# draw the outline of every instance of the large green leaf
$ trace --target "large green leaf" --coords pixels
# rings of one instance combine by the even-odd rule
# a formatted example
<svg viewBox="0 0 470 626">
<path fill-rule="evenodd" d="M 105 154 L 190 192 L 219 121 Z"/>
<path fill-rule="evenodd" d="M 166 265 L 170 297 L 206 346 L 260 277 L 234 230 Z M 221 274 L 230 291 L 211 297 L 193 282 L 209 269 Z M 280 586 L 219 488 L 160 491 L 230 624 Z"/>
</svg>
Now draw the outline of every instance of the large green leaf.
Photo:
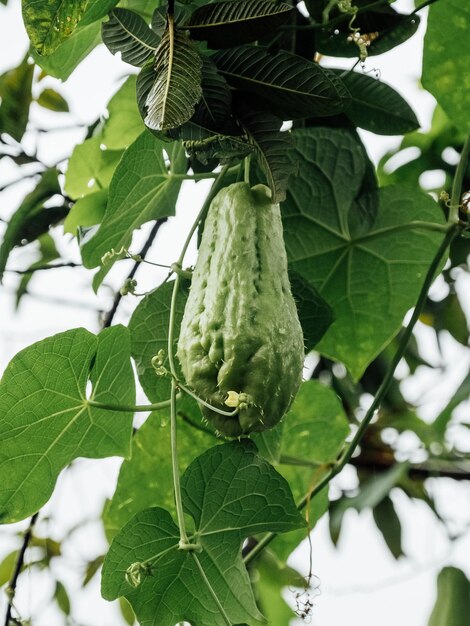
<svg viewBox="0 0 470 626">
<path fill-rule="evenodd" d="M 150 128 L 158 131 L 172 129 L 180 126 L 190 119 L 201 96 L 201 73 L 202 61 L 196 49 L 184 30 L 176 29 L 171 19 L 155 53 L 154 68 L 155 75 L 153 85 L 146 99 L 147 114 L 144 123 Z"/>
<path fill-rule="evenodd" d="M 174 496 L 170 449 L 170 435 L 169 416 L 168 412 L 152 413 L 133 439 L 131 459 L 125 461 L 121 467 L 116 490 L 104 513 L 104 522 L 108 539 L 113 538 L 135 514 L 149 507 L 160 506 L 174 513 Z M 178 419 L 178 455 L 180 466 L 186 467 L 200 454 L 215 443 L 214 436 L 187 424 L 181 416 L 193 411 L 200 412 L 196 404 L 188 395 L 177 403 Z M 136 489 L 135 485 L 146 485 L 145 489 Z"/>
<path fill-rule="evenodd" d="M 38 53 L 42 55 L 50 55 L 58 48 L 60 44 L 72 35 L 85 10 L 88 0 L 22 0 L 22 9 L 24 22 L 28 36 Z"/>
<path fill-rule="evenodd" d="M 240 102 L 237 107 L 237 116 L 247 135 L 249 143 L 254 146 L 256 156 L 261 169 L 271 190 L 273 203 L 279 203 L 285 199 L 289 178 L 296 168 L 295 164 L 289 159 L 288 154 L 292 147 L 291 132 L 281 132 L 282 120 L 267 111 L 254 111 Z"/>
<path fill-rule="evenodd" d="M 77 199 L 64 222 L 64 233 L 69 233 L 77 237 L 79 227 L 90 227 L 98 224 L 102 221 L 106 208 L 108 196 L 108 189 L 104 188 Z"/>
<path fill-rule="evenodd" d="M 468 35 L 470 28 L 470 4 L 461 0 L 442 0 L 431 6 L 429 11 L 428 24 L 424 42 L 422 82 L 425 88 L 430 91 L 455 125 L 468 133 L 470 129 L 470 76 L 468 70 L 470 59 L 470 49 L 468 43 Z"/>
<path fill-rule="evenodd" d="M 333 322 L 334 316 L 332 309 L 311 285 L 301 275 L 290 269 L 289 278 L 292 292 L 296 305 L 304 337 L 305 351 L 307 353 L 314 348 Z"/>
<path fill-rule="evenodd" d="M 127 330 L 119 325 L 103 332 L 97 337 L 84 329 L 71 330 L 40 341 L 19 352 L 12 360 L 6 369 L 0 384 L 0 468 L 2 479 L 0 487 L 0 519 L 3 523 L 21 520 L 38 510 L 50 497 L 58 475 L 63 468 L 77 457 L 100 458 L 117 455 L 128 456 L 132 429 L 132 413 L 118 413 L 93 407 L 87 403 L 87 397 L 99 402 L 133 404 L 135 397 L 134 378 L 130 361 L 130 343 Z M 92 385 L 91 395 L 87 396 L 87 381 Z"/>
<path fill-rule="evenodd" d="M 286 532 L 303 526 L 303 521 L 296 509 L 286 482 L 268 463 L 257 455 L 252 444 L 247 442 L 226 444 L 212 448 L 193 461 L 182 477 L 181 486 L 184 510 L 194 519 L 195 532 L 192 540 L 198 542 L 203 550 L 199 552 L 186 552 L 178 549 L 179 536 L 178 529 L 167 511 L 160 508 L 147 509 L 134 517 L 114 540 L 103 565 L 102 594 L 108 600 L 123 595 L 130 601 L 142 626 L 172 626 L 179 621 L 186 621 L 203 626 L 226 626 L 228 620 L 233 624 L 243 623 L 254 626 L 264 623 L 256 607 L 248 575 L 241 557 L 241 542 L 246 536 L 265 531 Z M 135 563 L 149 561 L 150 572 L 143 574 L 139 587 L 133 589 L 126 580 L 126 571 Z M 227 616 L 222 616 L 220 606 Z"/>
<path fill-rule="evenodd" d="M 462 570 L 452 567 L 444 567 L 439 574 L 437 582 L 437 599 L 427 626 L 467 626 L 470 613 L 470 582 Z"/>
<path fill-rule="evenodd" d="M 87 25 L 104 18 L 111 9 L 118 4 L 119 0 L 88 0 L 87 6 L 85 11 L 80 21 L 80 27 Z"/>
<path fill-rule="evenodd" d="M 17 141 L 21 141 L 27 126 L 30 106 L 32 99 L 31 91 L 34 69 L 34 65 L 28 62 L 28 55 L 27 55 L 18 66 L 8 71 L 0 76 L 0 133 L 7 133 Z"/>
<path fill-rule="evenodd" d="M 60 188 L 58 180 L 58 172 L 54 169 L 49 169 L 44 172 L 36 188 L 26 196 L 21 204 L 9 221 L 0 246 L 0 281 L 1 281 L 9 256 L 14 247 L 18 245 L 25 239 L 30 241 L 36 237 L 29 237 L 30 226 L 33 226 L 38 214 L 43 208 L 44 203 L 55 194 L 60 193 Z M 38 232 L 37 235 L 43 234 Z"/>
<path fill-rule="evenodd" d="M 440 233 L 413 227 L 413 222 L 444 223 L 440 207 L 429 197 L 413 188 L 385 187 L 378 193 L 362 193 L 370 165 L 363 147 L 354 133 L 345 129 L 317 128 L 293 131 L 295 147 L 291 154 L 291 159 L 299 164 L 297 176 L 292 179 L 283 208 L 284 234 L 290 265 L 315 287 L 333 309 L 335 320 L 317 346 L 318 350 L 327 356 L 343 361 L 355 378 L 359 378 L 367 366 L 397 332 L 408 309 L 414 305 L 427 269 L 442 238 Z"/>
<path fill-rule="evenodd" d="M 265 48 L 247 45 L 218 52 L 212 57 L 221 73 L 231 85 L 261 99 L 268 110 L 284 119 L 290 119 L 299 117 L 330 116 L 343 111 L 349 102 L 349 93 L 339 78 L 333 73 L 299 56 L 283 51 L 272 54 Z"/>
<path fill-rule="evenodd" d="M 48 56 L 42 56 L 34 49 L 31 50 L 31 55 L 38 66 L 50 75 L 65 81 L 85 57 L 101 42 L 100 25 L 97 21 L 89 25 L 82 28 L 77 28 L 71 36 L 60 44 L 56 50 Z"/>
<path fill-rule="evenodd" d="M 91 268 L 100 265 L 102 257 L 112 249 L 118 250 L 122 247 L 128 248 L 131 243 L 134 230 L 149 221 L 168 216 L 174 215 L 176 201 L 182 179 L 172 177 L 165 162 L 162 143 L 145 130 L 140 137 L 126 150 L 115 172 L 110 185 L 107 208 L 101 226 L 95 235 L 82 246 L 82 256 L 85 266 Z M 171 173 L 183 175 L 186 171 L 186 159 L 182 147 L 174 143 L 171 150 L 166 146 L 171 162 Z M 112 258 L 95 277 L 94 286 L 96 290 L 114 263 Z"/>
<path fill-rule="evenodd" d="M 115 170 L 122 155 L 122 150 L 109 150 L 102 146 L 103 142 L 103 136 L 99 135 L 88 139 L 83 142 L 83 143 L 76 145 L 69 160 L 65 177 L 65 191 L 72 199 L 76 199 L 91 194 L 108 187 L 113 176 Z"/>
<path fill-rule="evenodd" d="M 165 358 L 162 365 L 168 368 L 168 329 L 169 325 L 171 300 L 174 282 L 170 280 L 145 296 L 135 310 L 129 323 L 129 329 L 131 336 L 131 344 L 132 356 L 136 363 L 139 381 L 148 397 L 153 403 L 169 398 L 171 384 L 169 377 L 158 377 L 151 362 L 153 357 L 157 355 L 160 350 L 164 350 Z M 173 350 L 176 354 L 177 343 L 180 326 L 187 298 L 187 285 L 183 285 L 179 290 L 177 295 L 175 311 Z M 179 364 L 176 358 L 175 363 L 179 372 Z"/>
<path fill-rule="evenodd" d="M 282 2 L 274 2 L 270 0 L 232 0 L 205 4 L 194 11 L 183 27 L 188 29 L 193 39 L 198 40 L 206 40 L 210 48 L 226 48 L 250 42 L 257 40 L 274 31 L 279 26 L 287 21 L 293 12 L 292 6 Z"/>
<path fill-rule="evenodd" d="M 116 8 L 109 14 L 109 20 L 103 23 L 102 28 L 102 35 L 103 41 L 112 54 L 121 53 L 122 60 L 135 66 L 140 67 L 154 54 L 159 42 L 159 37 L 149 27 L 142 17 L 132 11 Z"/>
<path fill-rule="evenodd" d="M 357 126 L 381 135 L 397 135 L 404 134 L 417 129 L 420 126 L 415 114 L 404 98 L 388 85 L 367 75 L 356 72 L 349 72 L 341 78 L 351 94 L 351 102 L 346 112 L 349 119 Z M 337 70 L 337 74 L 342 74 L 342 70 Z"/>
<path fill-rule="evenodd" d="M 300 500 L 322 477 L 326 470 L 322 465 L 334 462 L 342 448 L 349 431 L 349 424 L 340 401 L 332 390 L 314 380 L 303 383 L 290 410 L 282 422 L 283 432 L 281 445 L 279 470 L 288 481 L 296 500 Z M 284 560 L 306 536 L 305 529 L 280 536 L 273 541 L 273 549 Z M 328 490 L 326 488 L 310 501 L 308 508 L 309 527 L 313 528 L 328 507 Z"/>
<path fill-rule="evenodd" d="M 114 150 L 126 148 L 136 140 L 137 138 L 145 129 L 136 101 L 136 76 L 134 75 L 128 77 L 119 89 L 111 99 L 107 105 L 108 116 L 103 127 L 102 136 L 102 140 L 108 149 Z"/>
</svg>

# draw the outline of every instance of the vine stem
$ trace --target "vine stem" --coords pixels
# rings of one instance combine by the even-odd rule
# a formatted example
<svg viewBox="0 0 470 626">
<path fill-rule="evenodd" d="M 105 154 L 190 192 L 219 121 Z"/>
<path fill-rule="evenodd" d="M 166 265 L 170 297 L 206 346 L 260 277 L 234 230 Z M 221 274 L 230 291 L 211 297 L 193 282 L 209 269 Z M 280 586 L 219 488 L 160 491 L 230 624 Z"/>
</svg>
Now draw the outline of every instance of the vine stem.
<svg viewBox="0 0 470 626">
<path fill-rule="evenodd" d="M 23 566 L 26 552 L 34 530 L 35 525 L 40 512 L 36 512 L 30 519 L 29 525 L 24 535 L 22 544 L 18 554 L 12 576 L 8 584 L 6 592 L 8 597 L 8 601 L 5 619 L 5 626 L 10 626 L 11 620 L 11 615 L 18 579 Z"/>
<path fill-rule="evenodd" d="M 454 224 L 459 223 L 459 210 L 461 202 L 462 191 L 462 187 L 466 169 L 469 162 L 470 154 L 470 135 L 468 135 L 463 147 L 461 155 L 456 171 L 453 182 L 451 194 L 449 216 L 449 223 Z"/>
<path fill-rule="evenodd" d="M 170 399 L 156 403 L 145 405 L 132 405 L 120 404 L 104 403 L 90 399 L 91 400 L 86 400 L 86 404 L 93 407 L 105 410 L 109 410 L 121 412 L 146 412 L 159 410 L 171 406 L 171 397 Z M 180 398 L 182 394 L 177 394 L 176 399 Z"/>
<path fill-rule="evenodd" d="M 427 273 L 411 318 L 403 334 L 397 349 L 388 368 L 385 376 L 364 418 L 361 422 L 353 438 L 333 465 L 324 467 L 327 471 L 318 483 L 299 501 L 297 507 L 300 511 L 340 472 L 350 460 L 381 403 L 392 381 L 395 370 L 405 351 L 415 325 L 419 318 L 426 300 L 429 289 L 435 277 L 436 272 L 452 241 L 462 230 L 462 226 L 456 224 L 449 228 L 435 255 Z M 245 564 L 249 564 L 277 535 L 274 533 L 267 533 L 244 558 Z"/>
</svg>

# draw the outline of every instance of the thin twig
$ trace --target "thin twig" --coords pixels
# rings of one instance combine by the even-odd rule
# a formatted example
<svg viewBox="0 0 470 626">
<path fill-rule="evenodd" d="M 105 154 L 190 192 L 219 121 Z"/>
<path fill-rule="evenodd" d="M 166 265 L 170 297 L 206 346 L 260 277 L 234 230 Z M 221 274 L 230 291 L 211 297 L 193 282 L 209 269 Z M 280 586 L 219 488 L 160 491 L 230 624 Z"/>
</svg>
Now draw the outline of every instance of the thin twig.
<svg viewBox="0 0 470 626">
<path fill-rule="evenodd" d="M 39 513 L 38 511 L 31 517 L 29 525 L 23 537 L 23 542 L 18 554 L 13 573 L 7 588 L 8 603 L 5 618 L 5 626 L 9 626 L 12 619 L 11 615 L 13 607 L 13 604 L 16 592 L 17 582 L 22 569 L 23 568 L 26 551 L 29 545 Z"/>
<path fill-rule="evenodd" d="M 146 241 L 140 252 L 137 256 L 144 259 L 155 239 L 162 224 L 166 222 L 166 218 L 157 220 L 152 228 Z M 103 319 L 102 325 L 102 329 L 110 327 L 112 323 L 123 296 L 118 290 L 114 296 L 114 300 L 111 308 L 105 315 Z M 136 274 L 141 263 L 141 261 L 136 261 L 133 266 L 126 279 L 126 281 L 133 279 Z"/>
<path fill-rule="evenodd" d="M 41 265 L 23 270 L 9 269 L 5 269 L 5 273 L 6 272 L 14 273 L 19 275 L 32 274 L 37 271 L 51 270 L 59 268 L 72 267 L 72 268 L 77 267 L 82 267 L 82 264 L 69 261 L 71 262 L 65 262 L 54 264 L 49 264 Z"/>
</svg>

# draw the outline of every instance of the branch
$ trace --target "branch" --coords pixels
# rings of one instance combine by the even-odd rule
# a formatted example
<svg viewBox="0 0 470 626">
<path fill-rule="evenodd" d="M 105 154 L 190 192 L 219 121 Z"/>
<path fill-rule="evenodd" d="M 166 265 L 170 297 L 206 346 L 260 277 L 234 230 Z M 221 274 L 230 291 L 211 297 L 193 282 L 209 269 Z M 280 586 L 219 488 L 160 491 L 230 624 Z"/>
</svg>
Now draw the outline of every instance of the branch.
<svg viewBox="0 0 470 626">
<path fill-rule="evenodd" d="M 33 268 L 29 268 L 25 270 L 5 269 L 5 272 L 9 272 L 14 273 L 19 275 L 32 274 L 37 271 L 51 270 L 59 268 L 70 267 L 74 268 L 75 267 L 81 267 L 81 264 L 70 261 L 71 262 L 63 262 L 54 264 L 50 264 L 40 265 Z"/>
<path fill-rule="evenodd" d="M 152 228 L 148 237 L 138 256 L 144 259 L 152 245 L 157 235 L 160 228 L 165 221 L 166 223 L 166 218 L 157 220 Z M 115 295 L 111 309 L 106 313 L 103 319 L 102 326 L 103 329 L 111 326 L 116 313 L 123 296 L 118 290 Z M 141 261 L 136 261 L 133 266 L 126 279 L 126 280 L 132 280 L 136 274 L 140 265 Z"/>
<path fill-rule="evenodd" d="M 5 617 L 5 626 L 10 626 L 12 619 L 11 615 L 16 591 L 17 583 L 19 576 L 24 564 L 25 554 L 32 536 L 33 532 L 39 513 L 37 512 L 31 517 L 29 525 L 24 535 L 22 545 L 18 553 L 18 555 L 13 572 L 6 591 L 8 599 L 7 609 Z"/>
</svg>

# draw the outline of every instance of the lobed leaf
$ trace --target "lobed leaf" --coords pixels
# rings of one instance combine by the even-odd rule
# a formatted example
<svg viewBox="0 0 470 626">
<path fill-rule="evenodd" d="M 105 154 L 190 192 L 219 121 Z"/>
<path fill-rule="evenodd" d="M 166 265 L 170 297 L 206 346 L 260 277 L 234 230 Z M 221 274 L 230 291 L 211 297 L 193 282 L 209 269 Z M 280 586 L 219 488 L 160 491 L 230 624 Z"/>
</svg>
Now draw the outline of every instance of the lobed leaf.
<svg viewBox="0 0 470 626">
<path fill-rule="evenodd" d="M 211 448 L 192 462 L 182 477 L 181 486 L 184 510 L 195 520 L 195 531 L 192 540 L 198 542 L 202 548 L 200 552 L 187 552 L 178 550 L 179 532 L 168 512 L 160 508 L 147 509 L 136 515 L 113 541 L 103 567 L 102 594 L 108 600 L 123 595 L 130 601 L 142 626 L 158 623 L 161 626 L 172 626 L 179 621 L 187 621 L 204 626 L 225 626 L 228 618 L 232 624 L 262 625 L 263 619 L 256 606 L 249 578 L 241 557 L 241 540 L 250 534 L 268 531 L 283 532 L 303 526 L 303 521 L 296 509 L 286 482 L 269 464 L 258 456 L 252 442 L 236 442 Z M 135 562 L 148 562 L 149 573 L 143 575 L 139 586 L 133 589 L 126 580 L 126 571 Z"/>
<path fill-rule="evenodd" d="M 289 154 L 292 160 L 299 163 L 298 175 L 292 179 L 283 208 L 284 237 L 290 265 L 314 287 L 333 309 L 335 320 L 317 346 L 319 351 L 329 357 L 343 361 L 357 380 L 368 365 L 398 331 L 407 310 L 414 305 L 420 289 L 420 284 L 442 238 L 441 233 L 413 227 L 413 221 L 443 224 L 443 218 L 439 205 L 418 190 L 401 187 L 385 187 L 377 194 L 369 182 L 364 188 L 369 165 L 364 149 L 353 132 L 343 129 L 317 127 L 292 132 L 296 148 Z"/>
<path fill-rule="evenodd" d="M 118 413 L 93 407 L 87 404 L 87 382 L 92 384 L 91 399 L 102 402 L 122 404 L 135 402 L 134 379 L 130 359 L 130 343 L 127 330 L 119 325 L 103 332 L 97 337 L 83 328 L 64 332 L 29 346 L 14 357 L 6 369 L 0 384 L 0 469 L 2 477 L 0 488 L 0 520 L 5 523 L 18 521 L 36 512 L 50 497 L 60 471 L 77 457 L 101 458 L 109 456 L 129 454 L 132 429 L 132 413 Z"/>
</svg>

